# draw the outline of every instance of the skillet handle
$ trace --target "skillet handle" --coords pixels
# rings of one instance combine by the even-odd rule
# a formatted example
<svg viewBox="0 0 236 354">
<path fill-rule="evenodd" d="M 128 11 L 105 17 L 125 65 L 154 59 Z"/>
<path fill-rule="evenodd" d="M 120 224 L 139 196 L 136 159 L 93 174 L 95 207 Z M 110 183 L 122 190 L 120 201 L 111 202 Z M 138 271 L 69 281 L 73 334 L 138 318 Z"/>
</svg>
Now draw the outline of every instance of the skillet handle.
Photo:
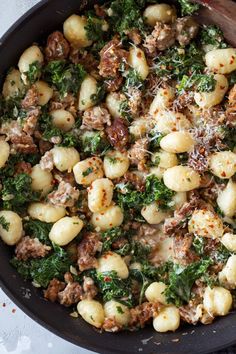
<svg viewBox="0 0 236 354">
<path fill-rule="evenodd" d="M 198 22 L 205 24 L 210 24 L 214 23 L 219 26 L 224 33 L 225 38 L 230 44 L 236 48 L 236 3 L 230 0 L 191 0 L 191 2 L 197 3 L 205 6 L 201 8 L 195 16 Z"/>
</svg>

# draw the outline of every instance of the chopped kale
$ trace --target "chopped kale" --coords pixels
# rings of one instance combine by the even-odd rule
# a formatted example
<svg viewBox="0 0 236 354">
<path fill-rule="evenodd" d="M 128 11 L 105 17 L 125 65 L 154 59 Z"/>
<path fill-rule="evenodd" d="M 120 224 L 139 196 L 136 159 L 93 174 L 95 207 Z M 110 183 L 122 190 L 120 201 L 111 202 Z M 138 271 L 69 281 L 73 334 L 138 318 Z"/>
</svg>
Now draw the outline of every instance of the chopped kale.
<svg viewBox="0 0 236 354">
<path fill-rule="evenodd" d="M 24 221 L 24 227 L 25 233 L 29 236 L 34 238 L 38 238 L 40 242 L 47 245 L 51 245 L 51 241 L 49 239 L 49 233 L 53 225 L 54 224 L 50 223 L 43 222 L 39 220 L 30 219 Z"/>
<path fill-rule="evenodd" d="M 223 33 L 219 27 L 215 25 L 204 25 L 201 31 L 199 36 L 201 45 L 204 47 L 209 47 L 212 49 L 226 48 L 228 46 L 224 41 Z"/>
<path fill-rule="evenodd" d="M 52 254 L 47 257 L 39 259 L 31 259 L 26 261 L 22 261 L 15 258 L 11 259 L 11 264 L 15 267 L 21 276 L 25 279 L 32 280 L 41 286 L 45 288 L 47 287 L 50 281 L 54 278 L 61 280 L 63 280 L 63 276 L 69 269 L 72 263 L 66 251 L 62 248 L 54 245 L 54 249 Z"/>
<path fill-rule="evenodd" d="M 181 8 L 181 12 L 182 16 L 188 15 L 192 15 L 195 12 L 199 10 L 200 6 L 198 4 L 194 4 L 192 3 L 188 0 L 178 0 L 178 4 L 179 3 Z"/>
<path fill-rule="evenodd" d="M 103 132 L 87 132 L 81 136 L 81 141 L 80 139 L 81 146 L 81 150 L 87 154 L 98 155 L 99 155 L 103 156 L 110 148 L 111 147 L 108 141 Z"/>
<path fill-rule="evenodd" d="M 133 302 L 133 298 L 130 287 L 130 283 L 129 279 L 120 279 L 115 271 L 108 271 L 110 272 L 97 273 L 97 284 L 100 291 L 103 297 L 103 301 L 106 302 L 112 299 L 114 299 L 124 304 L 129 307 L 132 307 Z"/>
<path fill-rule="evenodd" d="M 113 242 L 114 242 L 125 234 L 125 232 L 119 227 L 115 227 L 101 233 L 102 241 L 103 241 L 102 252 L 105 252 L 110 250 Z"/>
<path fill-rule="evenodd" d="M 4 216 L 0 216 L 0 224 L 4 230 L 9 231 L 9 229 L 10 223 L 8 222 L 7 221 Z"/>
<path fill-rule="evenodd" d="M 41 65 L 37 60 L 29 65 L 29 70 L 25 73 L 29 82 L 31 85 L 35 83 L 40 77 L 41 73 Z"/>
<path fill-rule="evenodd" d="M 103 84 L 99 84 L 97 87 L 97 92 L 91 96 L 91 100 L 92 100 L 94 104 L 97 104 L 101 102 L 104 98 L 106 93 L 105 88 Z"/>
<path fill-rule="evenodd" d="M 131 186 L 127 185 L 125 194 L 118 193 L 118 203 L 124 210 L 128 210 L 130 208 L 141 209 L 144 205 L 148 205 L 155 201 L 156 201 L 161 209 L 166 209 L 170 208 L 170 203 L 174 194 L 174 192 L 167 188 L 162 181 L 155 176 L 151 175 L 146 178 L 146 190 L 142 193 L 132 189 Z"/>
<path fill-rule="evenodd" d="M 174 263 L 173 269 L 169 275 L 169 285 L 165 291 L 165 295 L 168 303 L 172 303 L 176 305 L 176 306 L 180 306 L 185 303 L 189 301 L 191 297 L 191 290 L 193 285 L 195 281 L 205 274 L 208 268 L 212 263 L 212 259 L 205 259 L 207 260 L 202 260 L 191 264 L 186 267 L 181 267 L 183 266 Z"/>
<path fill-rule="evenodd" d="M 158 150 L 160 147 L 160 142 L 164 135 L 163 134 L 159 132 L 154 129 L 152 130 L 151 130 L 148 137 L 149 143 L 149 150 L 154 152 Z"/>
<path fill-rule="evenodd" d="M 184 75 L 178 85 L 178 91 L 181 95 L 184 91 L 186 91 L 190 89 L 194 86 L 195 86 L 196 90 L 200 92 L 210 92 L 214 90 L 215 89 L 216 81 L 213 75 L 196 74 L 192 74 L 191 76 Z"/>
<path fill-rule="evenodd" d="M 145 0 L 115 0 L 111 2 L 110 9 L 110 19 L 111 27 L 115 32 L 119 32 L 122 37 L 126 32 L 132 29 L 136 28 L 143 32 L 145 27 L 142 16 L 142 10 L 145 5 Z"/>
<path fill-rule="evenodd" d="M 199 256 L 203 256 L 204 254 L 205 243 L 205 239 L 203 237 L 195 236 L 192 243 L 192 247 L 195 253 Z"/>
<path fill-rule="evenodd" d="M 235 85 L 236 83 L 236 70 L 234 71 L 230 74 L 228 78 L 229 84 L 231 86 Z"/>
<path fill-rule="evenodd" d="M 128 92 L 128 89 L 131 87 L 138 89 L 142 89 L 144 87 L 144 83 L 143 80 L 135 69 L 130 69 L 126 74 L 126 71 L 124 75 L 125 79 L 125 83 L 122 89 L 124 92 Z"/>
<path fill-rule="evenodd" d="M 92 173 L 93 171 L 93 167 L 89 167 L 82 173 L 83 177 L 85 177 Z"/>
<path fill-rule="evenodd" d="M 62 96 L 65 96 L 65 94 L 70 93 L 77 94 L 82 82 L 86 76 L 86 72 L 81 64 L 77 64 L 67 63 L 66 61 L 60 60 L 50 61 L 47 65 L 44 70 L 44 79 L 51 84 L 55 85 L 55 86 Z"/>
<path fill-rule="evenodd" d="M 189 46 L 185 47 L 184 49 L 180 47 L 173 47 L 165 51 L 162 55 L 158 56 L 156 60 L 155 67 L 156 74 L 160 77 L 167 77 L 171 79 L 176 79 L 180 83 L 184 75 L 189 76 L 193 74 L 200 74 L 204 71 L 205 66 L 203 58 L 203 52 L 198 47 L 196 43 L 192 42 Z"/>
<path fill-rule="evenodd" d="M 87 16 L 87 23 L 85 27 L 86 33 L 86 35 L 89 40 L 96 41 L 96 42 L 103 41 L 103 37 L 104 33 L 103 29 L 104 21 L 100 18 L 97 17 L 90 11 Z"/>
<path fill-rule="evenodd" d="M 28 174 L 22 173 L 14 177 L 10 177 L 2 181 L 3 187 L 0 193 L 1 197 L 3 201 L 3 208 L 10 210 L 20 210 L 27 203 L 39 200 L 39 193 L 32 190 L 31 185 L 32 179 Z"/>
</svg>

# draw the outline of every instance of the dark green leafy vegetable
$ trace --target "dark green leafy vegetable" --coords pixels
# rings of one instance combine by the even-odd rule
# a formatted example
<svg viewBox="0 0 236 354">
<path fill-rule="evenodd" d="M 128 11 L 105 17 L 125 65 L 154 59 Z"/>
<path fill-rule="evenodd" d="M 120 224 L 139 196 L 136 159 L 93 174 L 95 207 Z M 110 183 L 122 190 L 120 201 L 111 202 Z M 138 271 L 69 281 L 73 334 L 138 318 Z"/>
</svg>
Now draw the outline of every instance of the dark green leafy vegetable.
<svg viewBox="0 0 236 354">
<path fill-rule="evenodd" d="M 200 6 L 198 4 L 194 4 L 192 3 L 188 0 L 178 0 L 178 4 L 179 3 L 181 8 L 181 12 L 182 16 L 188 15 L 192 15 L 195 12 L 199 10 Z"/>
<path fill-rule="evenodd" d="M 139 209 L 143 207 L 142 206 L 150 204 L 155 201 L 157 201 L 160 208 L 165 209 L 170 208 L 169 202 L 170 203 L 174 194 L 174 192 L 169 189 L 164 185 L 163 181 L 159 180 L 156 176 L 151 175 L 146 178 L 146 190 L 142 193 L 132 189 L 131 186 L 127 185 L 125 194 L 118 193 L 118 202 L 124 210 L 131 208 Z"/>
<path fill-rule="evenodd" d="M 4 216 L 0 216 L 0 224 L 4 230 L 9 231 L 9 229 L 10 223 L 8 222 L 7 221 Z"/>
<path fill-rule="evenodd" d="M 143 89 L 144 85 L 144 83 L 142 79 L 138 73 L 135 69 L 130 69 L 125 75 L 125 83 L 122 89 L 124 92 L 128 92 L 128 89 L 131 87 L 138 89 Z"/>
<path fill-rule="evenodd" d="M 194 85 L 196 89 L 196 90 L 200 92 L 210 92 L 214 90 L 215 89 L 216 81 L 213 75 L 195 74 L 190 75 L 192 76 L 183 75 L 182 79 L 178 85 L 178 91 L 181 95 L 184 91 L 191 89 Z"/>
<path fill-rule="evenodd" d="M 229 85 L 232 86 L 236 84 L 236 71 L 234 71 L 229 75 L 228 82 L 229 80 Z"/>
<path fill-rule="evenodd" d="M 55 86 L 62 96 L 65 96 L 66 93 L 70 93 L 77 94 L 82 82 L 86 76 L 86 72 L 82 65 L 69 63 L 65 61 L 55 60 L 57 61 L 50 61 L 44 69 L 44 79 L 51 84 L 55 85 Z"/>
<path fill-rule="evenodd" d="M 174 264 L 173 269 L 169 275 L 169 284 L 165 292 L 166 300 L 167 298 L 168 303 L 172 303 L 176 305 L 176 306 L 180 306 L 184 303 L 189 301 L 191 297 L 191 290 L 193 285 L 195 281 L 205 274 L 208 268 L 212 264 L 212 260 L 208 259 L 204 260 L 190 264 L 186 267 L 183 267 L 177 264 Z"/>
<path fill-rule="evenodd" d="M 200 33 L 200 42 L 202 45 L 203 46 L 209 46 L 209 45 L 213 48 L 211 49 L 225 48 L 228 46 L 224 41 L 223 33 L 220 28 L 215 25 L 207 25 L 209 26 L 204 25 Z"/>
<path fill-rule="evenodd" d="M 55 278 L 63 280 L 63 276 L 69 269 L 72 263 L 68 256 L 67 252 L 63 248 L 54 245 L 54 249 L 52 254 L 47 257 L 39 259 L 33 259 L 25 261 L 21 261 L 15 258 L 11 259 L 11 264 L 15 267 L 21 276 L 25 279 L 32 280 L 41 286 L 45 288 L 47 287 L 51 279 Z"/>
<path fill-rule="evenodd" d="M 39 220 L 30 219 L 25 221 L 24 222 L 24 228 L 26 235 L 34 237 L 40 239 L 38 240 L 44 244 L 51 245 L 51 241 L 49 239 L 49 233 L 53 225 L 54 224 L 50 223 L 43 222 Z"/>
<path fill-rule="evenodd" d="M 205 241 L 205 239 L 203 237 L 195 236 L 192 243 L 192 247 L 194 251 L 197 255 L 202 256 L 204 255 Z"/>
<path fill-rule="evenodd" d="M 119 227 L 115 227 L 101 233 L 102 241 L 103 241 L 102 252 L 105 252 L 110 250 L 113 242 L 114 242 L 121 237 L 124 236 L 125 232 Z"/>
<path fill-rule="evenodd" d="M 114 271 L 109 271 L 111 272 L 97 273 L 97 284 L 101 293 L 103 297 L 103 301 L 106 302 L 112 299 L 114 299 L 124 304 L 129 307 L 132 307 L 133 301 L 133 297 L 131 292 L 129 279 L 125 280 L 118 277 L 116 272 Z"/>
<path fill-rule="evenodd" d="M 80 142 L 81 144 L 81 150 L 86 153 L 94 155 L 99 155 L 103 156 L 109 149 L 111 147 L 103 132 L 86 132 L 86 134 L 82 135 Z"/>
<path fill-rule="evenodd" d="M 91 100 L 95 103 L 93 104 L 97 104 L 101 102 L 104 98 L 106 93 L 105 88 L 103 84 L 100 84 L 97 86 L 97 90 L 96 94 L 91 95 Z"/>
<path fill-rule="evenodd" d="M 25 204 L 31 202 L 39 200 L 39 193 L 32 190 L 31 185 L 32 179 L 28 174 L 22 173 L 14 177 L 15 178 L 10 177 L 3 180 L 3 187 L 0 193 L 3 201 L 3 208 L 10 210 L 21 210 L 21 207 L 25 206 Z"/>
<path fill-rule="evenodd" d="M 93 167 L 91 167 L 87 168 L 82 174 L 84 178 L 85 177 L 92 173 L 93 171 Z"/>
<path fill-rule="evenodd" d="M 139 29 L 142 33 L 144 30 L 144 24 L 142 16 L 142 10 L 145 5 L 145 0 L 116 0 L 112 1 L 110 6 L 111 12 L 110 20 L 111 26 L 114 32 L 119 32 L 121 36 L 125 34 L 130 30 L 134 28 Z"/>
<path fill-rule="evenodd" d="M 89 12 L 87 15 L 87 23 L 85 27 L 87 39 L 98 42 L 101 41 L 103 42 L 103 37 L 104 33 L 103 29 L 104 21 L 100 18 L 96 17 L 93 13 Z"/>
<path fill-rule="evenodd" d="M 188 46 L 184 48 L 178 47 L 173 47 L 165 51 L 162 55 L 158 56 L 155 64 L 155 68 L 156 74 L 160 77 L 167 77 L 172 79 L 176 79 L 180 83 L 184 75 L 190 76 L 193 74 L 201 74 L 205 67 L 202 51 L 198 48 L 197 44 L 193 42 Z"/>
<path fill-rule="evenodd" d="M 37 81 L 40 77 L 41 73 L 41 65 L 37 60 L 29 65 L 29 69 L 26 73 L 27 78 L 29 82 L 31 85 Z"/>
</svg>

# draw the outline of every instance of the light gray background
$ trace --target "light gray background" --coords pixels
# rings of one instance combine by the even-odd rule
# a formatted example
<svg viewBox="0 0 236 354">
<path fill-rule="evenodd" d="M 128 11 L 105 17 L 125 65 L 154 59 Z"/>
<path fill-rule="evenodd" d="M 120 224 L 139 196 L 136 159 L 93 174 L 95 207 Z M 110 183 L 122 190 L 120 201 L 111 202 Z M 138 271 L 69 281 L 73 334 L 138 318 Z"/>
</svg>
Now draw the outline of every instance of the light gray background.
<svg viewBox="0 0 236 354">
<path fill-rule="evenodd" d="M 8 297 L 7 297 L 0 288 L 0 354 L 83 354 L 92 354 L 92 352 L 75 346 L 65 341 L 46 330 L 40 326 L 23 313 L 18 307 L 14 305 Z M 24 13 L 32 6 L 40 0 L 0 0 L 0 36 Z"/>
</svg>

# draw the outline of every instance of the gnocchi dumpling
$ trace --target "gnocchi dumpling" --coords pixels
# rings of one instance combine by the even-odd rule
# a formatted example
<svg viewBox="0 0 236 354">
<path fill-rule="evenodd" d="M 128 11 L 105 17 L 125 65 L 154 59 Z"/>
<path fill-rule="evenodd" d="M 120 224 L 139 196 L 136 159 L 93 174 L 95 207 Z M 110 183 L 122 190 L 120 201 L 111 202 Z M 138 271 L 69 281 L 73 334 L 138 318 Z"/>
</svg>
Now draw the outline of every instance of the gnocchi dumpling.
<svg viewBox="0 0 236 354">
<path fill-rule="evenodd" d="M 101 273 L 109 272 L 111 271 L 115 271 L 119 278 L 124 279 L 128 278 L 129 272 L 128 268 L 124 260 L 121 256 L 114 252 L 108 252 L 104 254 L 98 259 L 98 264 L 97 271 Z"/>
<path fill-rule="evenodd" d="M 23 83 L 21 79 L 21 74 L 19 70 L 13 69 L 7 74 L 7 75 L 3 85 L 3 88 L 2 93 L 4 98 L 7 99 L 11 98 L 16 96 L 23 91 L 24 87 Z"/>
<path fill-rule="evenodd" d="M 5 221 L 5 225 L 4 225 L 0 223 L 0 236 L 5 243 L 10 246 L 12 246 L 16 244 L 21 238 L 23 234 L 23 230 L 22 221 L 21 217 L 16 213 L 12 211 L 7 210 L 3 210 L 1 211 L 0 212 L 0 219 L 1 217 Z"/>
<path fill-rule="evenodd" d="M 110 206 L 112 200 L 113 194 L 114 185 L 113 184 L 108 178 L 100 178 L 102 179 L 97 179 L 93 181 L 91 185 L 88 189 L 88 205 L 89 209 L 93 212 L 100 212 L 104 210 L 108 207 Z"/>
<path fill-rule="evenodd" d="M 219 280 L 222 285 L 229 289 L 236 289 L 236 255 L 231 255 L 228 259 L 226 264 L 222 270 L 218 275 Z"/>
<path fill-rule="evenodd" d="M 130 311 L 128 307 L 123 304 L 118 302 L 119 301 L 111 300 L 104 304 L 104 310 L 106 319 L 107 318 L 115 319 L 115 321 L 118 325 L 123 326 L 127 326 L 129 322 L 130 318 Z"/>
<path fill-rule="evenodd" d="M 142 79 L 143 80 L 145 80 L 147 77 L 149 73 L 149 67 L 146 60 L 145 53 L 140 48 L 133 46 L 132 46 L 129 51 L 129 55 L 128 60 L 129 65 L 137 72 Z"/>
<path fill-rule="evenodd" d="M 236 235 L 231 233 L 228 233 L 224 234 L 220 240 L 223 245 L 231 252 L 236 252 Z"/>
<path fill-rule="evenodd" d="M 104 171 L 107 178 L 113 179 L 121 177 L 128 171 L 130 163 L 126 152 L 121 152 L 117 150 L 112 150 L 114 151 L 110 151 L 105 155 L 103 165 Z"/>
<path fill-rule="evenodd" d="M 0 168 L 4 167 L 9 157 L 10 153 L 10 148 L 9 144 L 5 141 L 4 140 L 0 140 Z"/>
<path fill-rule="evenodd" d="M 161 211 L 156 202 L 153 202 L 153 203 L 142 207 L 141 214 L 147 222 L 147 223 L 152 224 L 158 224 L 165 220 L 166 217 L 168 217 L 168 213 Z"/>
<path fill-rule="evenodd" d="M 236 172 L 236 154 L 230 151 L 222 151 L 214 153 L 210 156 L 209 161 L 209 166 L 212 173 L 216 176 L 222 179 L 228 179 L 232 177 Z"/>
<path fill-rule="evenodd" d="M 98 87 L 97 84 L 97 80 L 93 77 L 91 75 L 87 75 L 83 81 L 81 85 L 80 90 L 78 94 L 78 108 L 80 111 L 84 111 L 89 108 L 94 106 L 96 104 L 96 100 L 95 102 L 94 98 L 97 92 Z"/>
<path fill-rule="evenodd" d="M 36 165 L 32 167 L 32 171 L 31 171 L 30 175 L 32 179 L 31 186 L 32 190 L 36 191 L 40 191 L 42 195 L 43 196 L 47 195 L 53 188 L 53 177 L 51 172 L 47 171 L 42 169 L 39 164 L 36 164 Z"/>
<path fill-rule="evenodd" d="M 177 157 L 175 153 L 168 152 L 160 149 L 159 151 L 152 154 L 151 156 L 151 160 L 154 165 L 156 165 L 161 168 L 165 169 L 173 167 L 177 165 L 178 165 L 178 161 Z"/>
<path fill-rule="evenodd" d="M 165 185 L 170 189 L 176 192 L 186 192 L 194 189 L 199 187 L 200 185 L 200 175 L 195 171 L 191 168 L 187 166 L 178 165 L 171 168 L 169 168 L 164 172 L 163 179 Z"/>
<path fill-rule="evenodd" d="M 201 210 L 195 210 L 192 215 L 190 219 L 188 224 L 188 228 L 189 232 L 200 236 L 215 239 L 222 237 L 224 230 L 223 223 L 219 216 L 215 213 L 209 210 L 203 209 L 199 209 Z"/>
<path fill-rule="evenodd" d="M 167 301 L 164 293 L 167 287 L 163 282 L 152 282 L 147 288 L 145 292 L 145 296 L 149 302 L 159 302 L 165 305 L 167 305 Z"/>
<path fill-rule="evenodd" d="M 167 4 L 163 3 L 159 4 L 149 5 L 145 10 L 143 14 L 144 17 L 147 24 L 153 27 L 155 26 L 156 22 L 169 23 L 171 23 L 175 21 L 176 17 L 176 13 L 175 8 Z"/>
<path fill-rule="evenodd" d="M 74 148 L 56 146 L 52 149 L 53 161 L 54 164 L 57 169 L 62 172 L 66 171 L 70 172 L 73 168 L 80 160 L 80 156 L 78 151 Z"/>
<path fill-rule="evenodd" d="M 63 109 L 57 109 L 59 110 L 54 110 L 50 112 L 50 114 L 52 118 L 52 122 L 54 126 L 65 132 L 67 132 L 71 130 L 75 123 L 75 121 L 74 117 L 70 112 Z"/>
<path fill-rule="evenodd" d="M 227 185 L 223 191 L 220 191 L 217 199 L 217 203 L 220 209 L 224 214 L 224 215 L 228 217 L 232 217 L 235 215 L 236 211 L 236 183 L 231 180 L 230 179 Z"/>
<path fill-rule="evenodd" d="M 82 300 L 78 303 L 77 308 L 78 312 L 83 319 L 90 324 L 97 328 L 101 328 L 105 319 L 105 316 L 103 307 L 101 303 L 95 300 L 91 300 L 85 299 L 83 300 Z"/>
<path fill-rule="evenodd" d="M 167 134 L 173 131 L 178 131 L 187 130 L 191 128 L 191 124 L 190 122 L 184 114 L 167 110 L 160 110 L 162 111 L 157 111 L 153 116 L 156 122 L 156 128 L 158 132 L 165 134 Z"/>
<path fill-rule="evenodd" d="M 226 48 L 222 49 L 215 49 L 210 51 L 205 55 L 205 59 L 207 67 L 212 71 L 216 73 L 223 74 L 228 74 L 235 70 L 236 70 L 236 49 L 234 48 Z"/>
<path fill-rule="evenodd" d="M 109 111 L 109 112 L 113 118 L 119 118 L 121 114 L 120 111 L 121 104 L 126 100 L 126 98 L 124 94 L 117 92 L 110 92 L 106 97 L 106 106 Z"/>
<path fill-rule="evenodd" d="M 97 228 L 101 230 L 107 230 L 121 225 L 123 221 L 124 217 L 124 215 L 120 207 L 116 205 L 111 205 L 106 209 L 102 212 L 97 212 L 92 215 L 91 221 L 95 228 Z"/>
<path fill-rule="evenodd" d="M 163 308 L 153 320 L 153 326 L 156 331 L 162 333 L 170 331 L 174 331 L 179 327 L 180 323 L 180 314 L 178 308 L 174 306 L 167 306 Z"/>
<path fill-rule="evenodd" d="M 40 49 L 37 45 L 33 45 L 25 50 L 22 54 L 20 58 L 18 63 L 18 67 L 22 75 L 21 76 L 24 83 L 27 83 L 27 78 L 26 80 L 25 74 L 29 71 L 30 67 L 30 65 L 36 63 L 36 61 L 39 65 L 43 64 L 44 58 L 42 53 Z"/>
<path fill-rule="evenodd" d="M 44 106 L 45 105 L 49 102 L 53 95 L 53 89 L 45 82 L 41 80 L 36 82 L 35 81 L 35 85 L 37 89 L 38 93 L 38 103 L 40 106 Z"/>
<path fill-rule="evenodd" d="M 78 184 L 87 185 L 91 184 L 94 181 L 99 178 L 102 178 L 104 174 L 103 167 L 103 163 L 101 159 L 97 157 L 91 157 L 79 162 L 73 167 L 73 171 L 75 179 Z"/>
<path fill-rule="evenodd" d="M 59 206 L 55 206 L 49 203 L 35 202 L 36 203 L 31 203 L 28 208 L 28 214 L 34 219 L 35 219 L 48 223 L 53 223 L 64 217 L 66 213 L 66 209 L 63 207 Z"/>
<path fill-rule="evenodd" d="M 152 115 L 153 115 L 159 112 L 160 111 L 164 110 L 171 106 L 175 97 L 175 93 L 173 88 L 169 86 L 164 88 L 159 88 L 150 106 L 149 110 L 149 114 Z"/>
<path fill-rule="evenodd" d="M 229 290 L 226 289 L 222 287 L 212 287 L 214 288 L 207 287 L 204 293 L 203 300 L 203 305 L 205 310 L 212 316 L 224 316 L 230 311 L 232 304 L 232 296 Z"/>
<path fill-rule="evenodd" d="M 229 87 L 227 78 L 223 75 L 219 74 L 214 74 L 214 78 L 216 81 L 215 89 L 213 91 L 209 92 L 197 92 L 194 94 L 194 98 L 197 105 L 202 108 L 210 108 L 220 103 L 223 99 Z"/>
<path fill-rule="evenodd" d="M 60 246 L 64 246 L 71 242 L 80 232 L 83 227 L 83 221 L 78 217 L 77 216 L 69 217 L 66 216 L 57 221 L 52 227 L 52 228 L 49 234 L 49 237 L 51 241 Z"/>
<path fill-rule="evenodd" d="M 172 132 L 163 137 L 160 142 L 160 145 L 163 150 L 170 153 L 181 153 L 186 152 L 192 149 L 194 145 L 194 141 L 190 133 L 182 131 L 178 131 L 180 132 Z"/>
<path fill-rule="evenodd" d="M 85 16 L 79 16 L 75 14 L 74 14 L 67 18 L 63 25 L 63 29 L 65 38 L 70 42 L 73 47 L 78 48 L 82 48 L 90 46 L 92 43 L 92 41 L 88 39 L 85 27 L 86 27 L 87 23 L 87 20 Z"/>
</svg>

